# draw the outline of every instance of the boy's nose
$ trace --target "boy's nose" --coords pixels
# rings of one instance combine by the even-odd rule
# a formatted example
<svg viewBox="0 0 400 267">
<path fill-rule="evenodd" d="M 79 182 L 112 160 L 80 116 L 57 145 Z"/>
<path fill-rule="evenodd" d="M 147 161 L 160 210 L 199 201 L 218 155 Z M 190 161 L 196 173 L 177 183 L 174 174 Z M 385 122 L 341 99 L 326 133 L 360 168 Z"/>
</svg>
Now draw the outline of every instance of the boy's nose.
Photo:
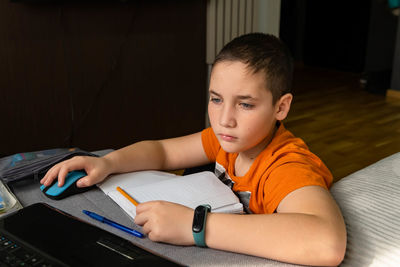
<svg viewBox="0 0 400 267">
<path fill-rule="evenodd" d="M 224 127 L 228 127 L 231 128 L 236 126 L 236 122 L 234 114 L 234 109 L 229 107 L 228 105 L 225 105 L 221 111 L 219 121 L 220 125 Z"/>
</svg>

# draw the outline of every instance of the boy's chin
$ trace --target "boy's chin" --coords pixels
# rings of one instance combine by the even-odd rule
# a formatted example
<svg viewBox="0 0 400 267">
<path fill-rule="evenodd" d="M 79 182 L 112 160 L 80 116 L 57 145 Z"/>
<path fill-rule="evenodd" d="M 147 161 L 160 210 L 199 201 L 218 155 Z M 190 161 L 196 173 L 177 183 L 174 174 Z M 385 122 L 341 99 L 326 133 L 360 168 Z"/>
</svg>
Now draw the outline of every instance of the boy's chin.
<svg viewBox="0 0 400 267">
<path fill-rule="evenodd" d="M 229 144 L 223 143 L 220 142 L 220 144 L 223 150 L 228 153 L 237 153 L 241 152 L 241 148 L 240 150 L 239 146 L 233 144 Z"/>
</svg>

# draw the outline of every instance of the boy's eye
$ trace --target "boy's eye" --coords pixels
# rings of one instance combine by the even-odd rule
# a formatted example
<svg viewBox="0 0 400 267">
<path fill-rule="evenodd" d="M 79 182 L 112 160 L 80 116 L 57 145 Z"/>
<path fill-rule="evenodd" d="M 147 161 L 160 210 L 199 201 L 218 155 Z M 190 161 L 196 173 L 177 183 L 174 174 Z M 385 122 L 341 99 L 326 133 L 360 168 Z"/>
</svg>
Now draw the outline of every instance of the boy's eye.
<svg viewBox="0 0 400 267">
<path fill-rule="evenodd" d="M 250 109 L 254 107 L 254 105 L 246 103 L 240 103 L 239 105 L 246 109 Z"/>
<path fill-rule="evenodd" d="M 220 98 L 212 97 L 211 96 L 210 101 L 216 104 L 220 103 L 221 101 L 221 99 Z"/>
</svg>

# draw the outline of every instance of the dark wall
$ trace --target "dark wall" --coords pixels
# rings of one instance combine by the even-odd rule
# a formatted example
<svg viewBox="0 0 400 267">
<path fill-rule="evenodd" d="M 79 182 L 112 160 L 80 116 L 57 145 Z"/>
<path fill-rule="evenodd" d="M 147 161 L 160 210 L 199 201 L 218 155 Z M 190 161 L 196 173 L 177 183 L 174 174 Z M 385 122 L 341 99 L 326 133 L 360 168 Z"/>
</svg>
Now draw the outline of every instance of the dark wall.
<svg viewBox="0 0 400 267">
<path fill-rule="evenodd" d="M 394 50 L 396 39 L 396 33 L 398 17 L 392 14 L 387 1 L 377 0 L 372 0 L 371 3 L 370 20 L 369 27 L 364 71 L 367 72 L 383 71 L 392 69 L 394 54 Z"/>
<path fill-rule="evenodd" d="M 396 38 L 395 51 L 395 53 L 393 65 L 393 69 L 392 73 L 393 73 L 391 81 L 391 89 L 395 90 L 400 92 L 400 74 L 399 76 L 400 70 L 400 20 L 399 18 L 398 22 Z"/>
<path fill-rule="evenodd" d="M 351 1 L 341 0 L 327 3 L 323 1 L 313 0 L 282 0 L 280 36 L 288 44 L 296 60 L 301 61 L 308 65 L 334 69 L 359 73 L 375 71 L 385 71 L 391 68 L 392 64 L 396 30 L 398 18 L 392 14 L 387 1 L 383 0 L 355 0 Z"/>
<path fill-rule="evenodd" d="M 307 0 L 281 0 L 281 10 L 280 31 L 279 35 L 282 40 L 286 43 L 291 52 L 293 57 L 296 61 L 303 62 L 304 60 L 303 53 L 304 55 L 304 40 L 305 30 L 306 8 Z"/>
<path fill-rule="evenodd" d="M 308 0 L 306 3 L 306 17 L 305 24 L 304 63 L 310 65 L 353 72 L 362 72 L 364 67 L 364 63 L 366 52 L 370 11 L 370 1 L 361 0 L 347 1 L 342 0 L 333 2 L 328 5 L 323 5 L 322 1 Z"/>
<path fill-rule="evenodd" d="M 1 156 L 22 152 L 58 147 L 79 147 L 86 150 L 94 150 L 106 148 L 118 148 L 139 140 L 164 138 L 187 134 L 204 128 L 206 99 L 205 28 L 206 1 L 114 1 L 98 2 L 94 1 L 53 3 L 14 2 L 0 0 L 0 80 Z"/>
</svg>

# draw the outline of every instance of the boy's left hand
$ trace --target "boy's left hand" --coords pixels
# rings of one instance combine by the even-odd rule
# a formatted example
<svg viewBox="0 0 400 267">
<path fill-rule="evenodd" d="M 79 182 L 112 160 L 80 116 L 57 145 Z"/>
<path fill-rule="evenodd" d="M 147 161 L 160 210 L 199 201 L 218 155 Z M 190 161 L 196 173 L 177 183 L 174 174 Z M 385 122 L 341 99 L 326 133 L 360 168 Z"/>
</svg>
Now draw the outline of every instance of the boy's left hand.
<svg viewBox="0 0 400 267">
<path fill-rule="evenodd" d="M 136 208 L 136 216 L 134 222 L 138 225 L 142 226 L 144 233 L 153 241 L 162 242 L 179 245 L 194 245 L 194 241 L 192 233 L 192 225 L 194 210 L 182 205 L 164 201 L 151 201 L 139 204 Z"/>
</svg>

